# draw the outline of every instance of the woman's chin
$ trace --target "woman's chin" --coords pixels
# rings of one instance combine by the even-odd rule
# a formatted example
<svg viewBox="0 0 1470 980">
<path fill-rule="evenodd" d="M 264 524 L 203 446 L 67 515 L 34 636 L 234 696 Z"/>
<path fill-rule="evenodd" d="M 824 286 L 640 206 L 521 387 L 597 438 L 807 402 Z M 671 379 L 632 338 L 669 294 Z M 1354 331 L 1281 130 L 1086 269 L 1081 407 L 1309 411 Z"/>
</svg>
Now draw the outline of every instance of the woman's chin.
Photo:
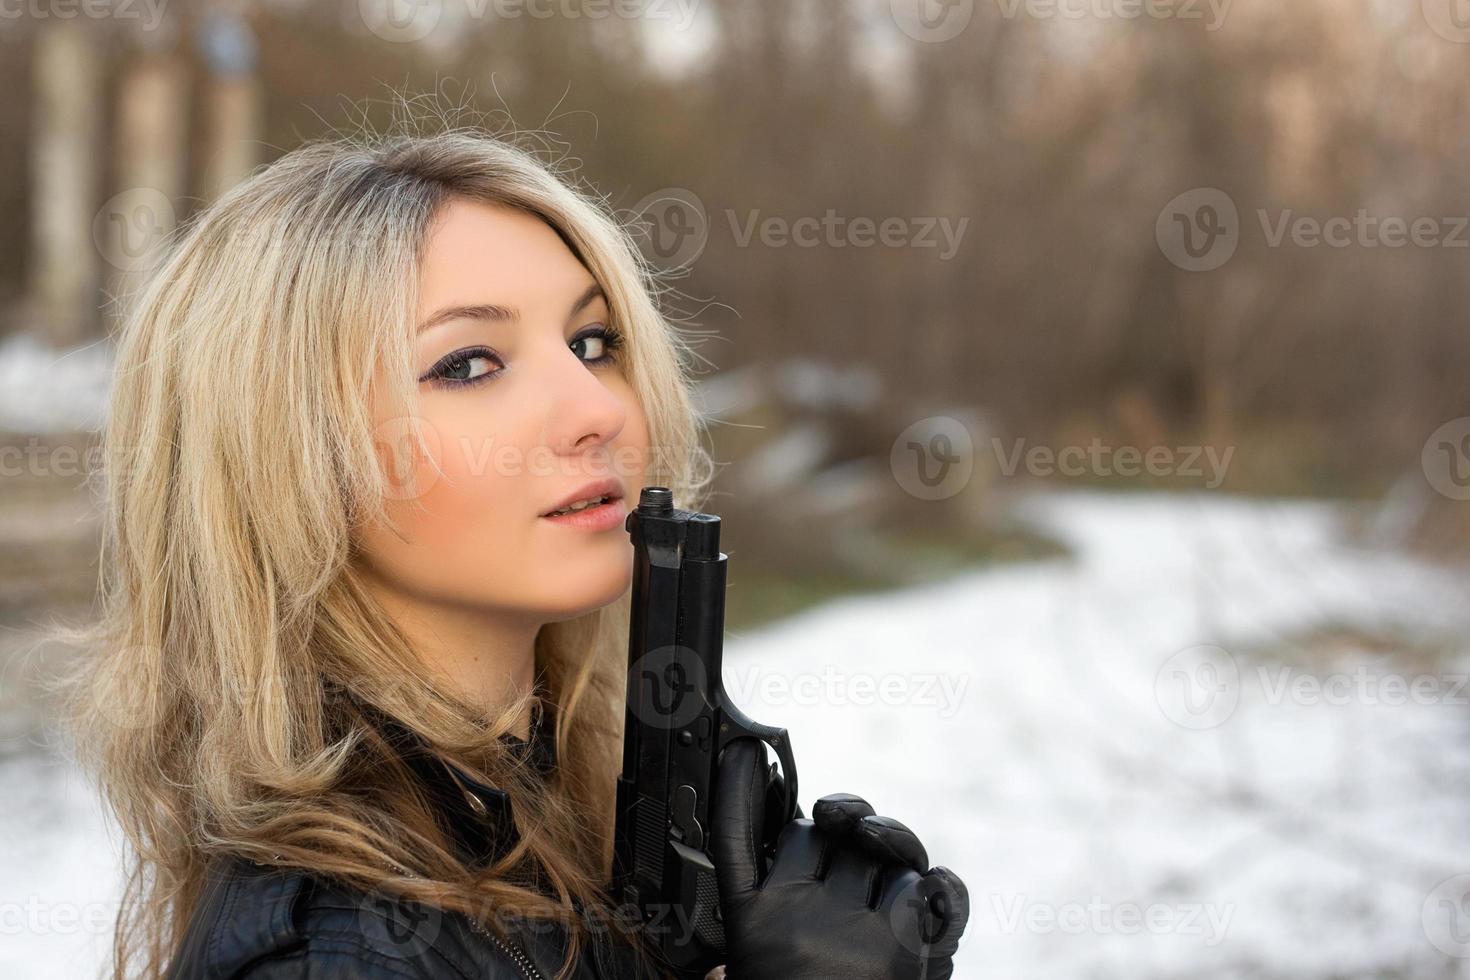
<svg viewBox="0 0 1470 980">
<path fill-rule="evenodd" d="M 574 619 L 615 603 L 626 595 L 631 585 L 631 566 L 619 566 L 595 582 L 586 579 L 573 583 L 557 583 L 565 586 L 548 599 L 548 607 L 545 612 L 548 621 L 561 621 Z"/>
</svg>

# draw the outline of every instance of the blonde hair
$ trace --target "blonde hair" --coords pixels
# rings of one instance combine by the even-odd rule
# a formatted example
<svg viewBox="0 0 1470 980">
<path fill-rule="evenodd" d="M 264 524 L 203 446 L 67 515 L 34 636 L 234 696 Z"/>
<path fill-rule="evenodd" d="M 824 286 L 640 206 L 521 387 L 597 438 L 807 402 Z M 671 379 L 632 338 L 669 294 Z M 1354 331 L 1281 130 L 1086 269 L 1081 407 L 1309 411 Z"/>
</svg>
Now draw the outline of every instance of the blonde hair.
<svg viewBox="0 0 1470 980">
<path fill-rule="evenodd" d="M 112 956 L 115 975 L 161 976 L 201 892 L 207 861 L 224 853 L 325 874 L 365 890 L 393 893 L 479 918 L 501 935 L 498 908 L 571 925 L 569 972 L 583 941 L 580 923 L 609 874 L 615 780 L 620 758 L 629 598 L 573 620 L 546 624 L 536 639 L 537 667 L 555 718 L 556 771 L 542 782 L 499 740 L 532 695 L 490 720 L 436 685 L 365 587 L 353 559 L 354 528 L 385 517 L 386 477 L 375 454 L 370 379 L 382 366 L 396 416 L 417 417 L 410 334 L 426 231 L 447 200 L 467 199 L 524 209 L 554 228 L 602 286 L 625 344 L 622 363 L 646 415 L 652 452 L 646 484 L 672 487 L 678 507 L 700 506 L 712 471 L 689 389 L 690 338 L 660 307 L 660 283 L 607 203 L 578 185 L 526 139 L 457 127 L 430 134 L 341 135 L 302 146 L 252 175 L 184 226 L 120 327 L 115 381 L 103 437 L 104 536 L 100 618 L 70 633 L 90 654 L 68 682 L 74 743 L 129 840 L 128 875 Z M 478 871 L 459 861 L 403 767 L 369 721 L 376 710 L 402 721 L 446 755 L 510 794 L 520 840 L 505 857 Z"/>
</svg>

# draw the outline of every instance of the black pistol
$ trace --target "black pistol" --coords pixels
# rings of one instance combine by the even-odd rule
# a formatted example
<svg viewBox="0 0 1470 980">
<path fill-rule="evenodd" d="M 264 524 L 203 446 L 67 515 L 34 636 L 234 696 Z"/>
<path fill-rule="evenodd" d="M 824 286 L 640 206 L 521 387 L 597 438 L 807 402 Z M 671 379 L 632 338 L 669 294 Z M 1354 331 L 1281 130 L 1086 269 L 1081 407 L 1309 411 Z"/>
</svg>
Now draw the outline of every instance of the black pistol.
<svg viewBox="0 0 1470 980">
<path fill-rule="evenodd" d="M 721 682 L 727 558 L 719 549 L 720 518 L 674 508 L 672 491 L 663 487 L 645 487 L 626 523 L 634 549 L 624 761 L 617 787 L 613 897 L 623 909 L 633 906 L 648 946 L 681 976 L 699 977 L 723 961 L 725 942 L 714 867 L 709 850 L 710 811 L 720 752 L 733 738 L 752 737 L 769 744 L 779 759 L 784 787 L 780 807 L 786 821 L 796 816 L 797 774 L 786 730 L 753 722 L 731 703 Z"/>
</svg>

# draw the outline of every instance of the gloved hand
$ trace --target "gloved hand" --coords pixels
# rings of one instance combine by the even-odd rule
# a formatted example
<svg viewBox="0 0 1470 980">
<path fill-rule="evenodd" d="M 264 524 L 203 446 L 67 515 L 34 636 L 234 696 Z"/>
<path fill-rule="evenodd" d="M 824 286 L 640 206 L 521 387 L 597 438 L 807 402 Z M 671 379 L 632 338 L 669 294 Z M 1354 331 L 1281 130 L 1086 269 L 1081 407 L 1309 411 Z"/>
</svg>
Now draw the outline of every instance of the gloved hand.
<svg viewBox="0 0 1470 980">
<path fill-rule="evenodd" d="M 768 827 L 770 780 L 764 743 L 744 737 L 729 744 L 720 758 L 718 787 L 712 804 L 711 853 L 715 864 L 726 940 L 726 965 L 728 980 L 949 980 L 953 974 L 952 958 L 969 916 L 968 891 L 960 878 L 944 867 L 929 868 L 926 850 L 914 834 L 899 821 L 876 815 L 869 803 L 852 794 L 833 794 L 816 801 L 812 818 L 797 817 L 778 828 Z M 771 829 L 776 829 L 773 850 L 769 845 Z"/>
</svg>

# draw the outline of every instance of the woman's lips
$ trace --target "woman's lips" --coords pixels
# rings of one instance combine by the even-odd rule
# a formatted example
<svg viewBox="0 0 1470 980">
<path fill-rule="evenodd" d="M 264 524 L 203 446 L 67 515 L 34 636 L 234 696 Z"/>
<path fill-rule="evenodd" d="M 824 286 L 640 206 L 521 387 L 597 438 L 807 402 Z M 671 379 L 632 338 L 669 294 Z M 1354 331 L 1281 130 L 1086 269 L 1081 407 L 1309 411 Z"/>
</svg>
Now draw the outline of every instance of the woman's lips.
<svg viewBox="0 0 1470 980">
<path fill-rule="evenodd" d="M 621 497 L 595 506 L 562 515 L 543 515 L 541 519 L 566 527 L 595 531 L 609 530 L 623 525 L 626 518 L 626 510 Z"/>
<path fill-rule="evenodd" d="M 549 508 L 542 516 L 548 515 L 556 511 L 568 508 L 573 505 L 602 497 L 623 496 L 623 489 L 618 480 L 610 476 L 589 482 L 562 498 L 559 503 Z"/>
</svg>

